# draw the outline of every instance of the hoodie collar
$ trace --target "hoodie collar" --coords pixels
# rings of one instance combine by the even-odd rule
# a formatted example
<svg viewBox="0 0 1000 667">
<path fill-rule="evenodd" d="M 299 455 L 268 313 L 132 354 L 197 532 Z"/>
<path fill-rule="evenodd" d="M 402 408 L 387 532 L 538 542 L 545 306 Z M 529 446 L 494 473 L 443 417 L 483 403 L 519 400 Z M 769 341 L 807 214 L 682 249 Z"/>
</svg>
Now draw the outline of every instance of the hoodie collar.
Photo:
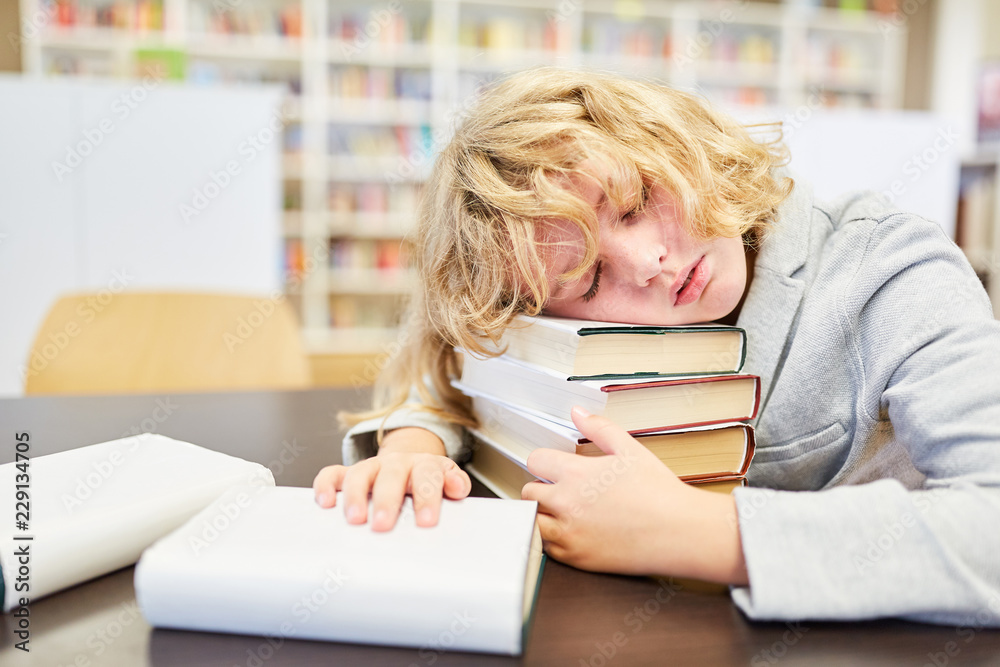
<svg viewBox="0 0 1000 667">
<path fill-rule="evenodd" d="M 792 192 L 779 207 L 773 225 L 762 241 L 755 263 L 753 280 L 736 324 L 746 331 L 748 350 L 743 372 L 761 376 L 761 410 L 765 407 L 769 399 L 774 378 L 780 373 L 794 329 L 805 288 L 804 280 L 793 277 L 804 265 L 808 257 L 813 206 L 812 190 L 805 182 L 796 179 Z M 787 176 L 787 172 L 779 171 L 777 177 Z"/>
</svg>

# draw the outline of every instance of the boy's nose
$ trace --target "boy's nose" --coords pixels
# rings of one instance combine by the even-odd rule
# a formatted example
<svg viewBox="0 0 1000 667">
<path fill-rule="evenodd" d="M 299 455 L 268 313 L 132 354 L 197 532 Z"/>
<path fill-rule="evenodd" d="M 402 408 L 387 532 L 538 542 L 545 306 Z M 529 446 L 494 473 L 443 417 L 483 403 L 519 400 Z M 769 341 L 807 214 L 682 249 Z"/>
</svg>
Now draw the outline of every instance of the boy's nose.
<svg viewBox="0 0 1000 667">
<path fill-rule="evenodd" d="M 631 279 L 634 284 L 641 287 L 647 286 L 664 271 L 664 266 L 666 258 L 666 249 L 660 245 L 655 244 L 635 249 L 630 268 Z"/>
</svg>

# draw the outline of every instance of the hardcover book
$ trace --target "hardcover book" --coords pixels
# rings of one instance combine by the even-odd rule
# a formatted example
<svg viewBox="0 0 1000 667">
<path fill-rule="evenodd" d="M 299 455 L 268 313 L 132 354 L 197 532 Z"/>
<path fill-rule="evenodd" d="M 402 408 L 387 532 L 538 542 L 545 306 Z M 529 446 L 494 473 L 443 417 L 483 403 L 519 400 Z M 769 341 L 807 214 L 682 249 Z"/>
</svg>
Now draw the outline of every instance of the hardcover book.
<svg viewBox="0 0 1000 667">
<path fill-rule="evenodd" d="M 135 563 L 145 548 L 182 524 L 232 486 L 249 484 L 274 485 L 272 473 L 264 466 L 156 434 L 145 434 L 0 465 L 0 489 L 23 492 L 21 502 L 4 502 L 5 512 L 0 530 L 0 594 L 5 612 L 44 596 Z"/>
<path fill-rule="evenodd" d="M 746 423 L 730 422 L 704 426 L 683 430 L 665 430 L 634 434 L 637 440 L 651 451 L 683 481 L 745 475 L 753 456 L 755 445 L 753 427 Z M 598 456 L 605 454 L 597 445 L 583 437 L 579 431 L 475 394 L 472 398 L 474 411 L 480 423 L 478 428 L 470 429 L 473 434 L 501 449 L 510 458 L 525 466 L 531 451 L 540 448 L 550 448 L 583 455 Z"/>
<path fill-rule="evenodd" d="M 572 428 L 570 412 L 574 405 L 579 405 L 593 414 L 603 415 L 631 432 L 643 432 L 751 419 L 756 415 L 760 398 L 759 377 L 752 375 L 722 375 L 667 378 L 620 378 L 574 381 L 567 375 L 542 366 L 511 359 L 505 355 L 482 360 L 462 352 L 463 363 L 461 379 L 453 383 L 462 393 L 486 396 Z"/>
<path fill-rule="evenodd" d="M 656 326 L 626 324 L 541 316 L 519 315 L 504 332 L 500 347 L 509 357 L 544 366 L 573 377 L 640 374 L 679 375 L 714 374 L 737 372 L 742 368 L 746 354 L 746 335 L 744 329 L 722 325 Z"/>
<path fill-rule="evenodd" d="M 286 487 L 234 488 L 184 525 L 145 551 L 134 573 L 138 601 L 148 622 L 155 627 L 307 639 L 513 654 L 522 652 L 544 561 L 534 502 L 477 498 L 442 502 L 439 524 L 431 528 L 416 526 L 411 499 L 407 496 L 396 526 L 388 532 L 374 532 L 369 524 L 348 524 L 341 505 L 326 510 L 315 503 L 312 489 Z"/>
<path fill-rule="evenodd" d="M 500 498 L 521 498 L 521 489 L 526 483 L 537 481 L 548 482 L 530 473 L 522 462 L 514 460 L 503 447 L 474 433 L 472 457 L 465 465 L 465 470 Z M 731 493 L 733 489 L 746 485 L 745 477 L 738 475 L 722 475 L 714 477 L 703 477 L 684 481 L 701 489 L 723 493 Z"/>
</svg>

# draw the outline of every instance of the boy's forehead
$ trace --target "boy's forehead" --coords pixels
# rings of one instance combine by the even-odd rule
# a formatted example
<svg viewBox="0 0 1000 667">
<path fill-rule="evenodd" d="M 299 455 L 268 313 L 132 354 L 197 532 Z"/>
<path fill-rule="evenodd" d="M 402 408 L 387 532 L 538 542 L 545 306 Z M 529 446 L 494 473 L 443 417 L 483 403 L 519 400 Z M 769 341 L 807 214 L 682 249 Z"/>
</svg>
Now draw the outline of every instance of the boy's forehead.
<svg viewBox="0 0 1000 667">
<path fill-rule="evenodd" d="M 606 187 L 613 176 L 611 170 L 599 161 L 592 159 L 587 159 L 577 164 L 577 170 L 566 174 L 558 174 L 554 180 L 558 184 L 580 196 L 584 201 L 599 209 L 603 206 L 607 198 Z"/>
</svg>

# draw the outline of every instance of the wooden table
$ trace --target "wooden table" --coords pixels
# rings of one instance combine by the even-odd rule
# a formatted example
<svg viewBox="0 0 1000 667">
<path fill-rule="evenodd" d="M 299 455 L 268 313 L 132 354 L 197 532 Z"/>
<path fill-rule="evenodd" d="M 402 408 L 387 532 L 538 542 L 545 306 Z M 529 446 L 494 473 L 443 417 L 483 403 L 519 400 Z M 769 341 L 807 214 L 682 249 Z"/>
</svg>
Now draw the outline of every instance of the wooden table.
<svg viewBox="0 0 1000 667">
<path fill-rule="evenodd" d="M 662 664 L 699 665 L 925 665 L 1000 664 L 1000 631 L 925 625 L 893 620 L 862 623 L 753 623 L 744 618 L 726 596 L 673 587 L 650 579 L 584 573 L 550 559 L 546 566 L 528 647 L 522 658 L 287 640 L 277 646 L 260 637 L 154 630 L 143 620 L 135 603 L 131 567 L 33 603 L 30 609 L 30 654 L 14 649 L 12 617 L 4 614 L 0 665 L 80 665 L 218 665 L 256 667 L 287 665 L 487 665 L 516 664 L 589 666 Z M 335 418 L 337 409 L 366 405 L 367 391 L 333 390 L 99 397 L 40 397 L 0 400 L 0 463 L 13 460 L 14 432 L 31 432 L 32 457 L 120 437 L 135 430 L 149 430 L 269 465 L 279 485 L 308 486 L 319 467 L 340 460 L 340 437 Z"/>
</svg>

